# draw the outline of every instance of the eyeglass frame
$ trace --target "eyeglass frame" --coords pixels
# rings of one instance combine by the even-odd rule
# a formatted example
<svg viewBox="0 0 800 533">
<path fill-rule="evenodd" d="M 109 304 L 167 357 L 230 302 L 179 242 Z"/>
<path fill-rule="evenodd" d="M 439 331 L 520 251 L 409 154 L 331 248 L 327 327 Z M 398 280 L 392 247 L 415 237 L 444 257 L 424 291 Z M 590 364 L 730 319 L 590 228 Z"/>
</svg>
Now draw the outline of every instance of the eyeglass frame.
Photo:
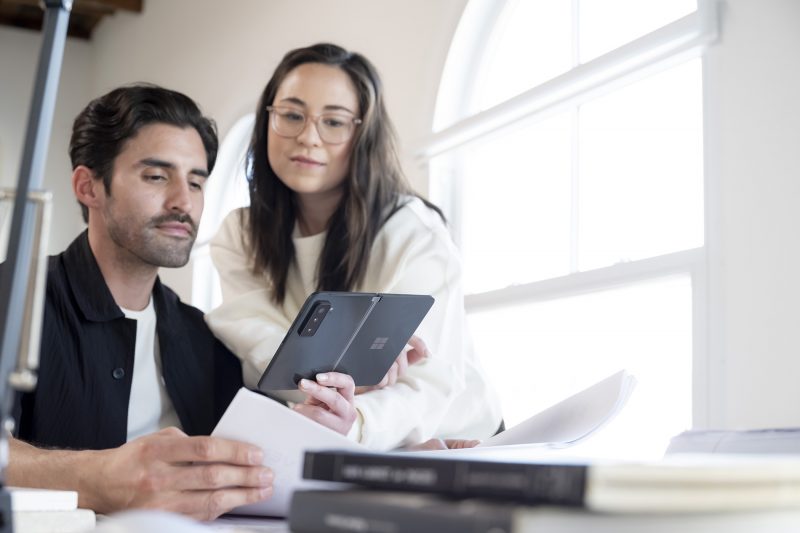
<svg viewBox="0 0 800 533">
<path fill-rule="evenodd" d="M 334 145 L 344 144 L 352 139 L 355 129 L 354 127 L 349 138 L 339 142 L 330 142 L 324 139 L 319 127 L 319 121 L 322 117 L 334 115 L 343 117 L 347 115 L 332 112 L 315 115 L 310 114 L 304 111 L 287 106 L 278 106 L 268 105 L 265 109 L 270 116 L 268 119 L 272 130 L 278 135 L 285 138 L 297 138 L 306 128 L 310 118 L 319 136 L 324 143 Z M 283 109 L 294 111 L 299 114 L 303 115 L 304 119 L 303 123 L 297 134 L 293 135 L 284 135 L 278 132 L 275 124 L 276 116 L 280 116 L 276 113 L 272 113 Z M 355 127 L 363 123 L 362 118 L 352 117 L 347 117 Z"/>
</svg>

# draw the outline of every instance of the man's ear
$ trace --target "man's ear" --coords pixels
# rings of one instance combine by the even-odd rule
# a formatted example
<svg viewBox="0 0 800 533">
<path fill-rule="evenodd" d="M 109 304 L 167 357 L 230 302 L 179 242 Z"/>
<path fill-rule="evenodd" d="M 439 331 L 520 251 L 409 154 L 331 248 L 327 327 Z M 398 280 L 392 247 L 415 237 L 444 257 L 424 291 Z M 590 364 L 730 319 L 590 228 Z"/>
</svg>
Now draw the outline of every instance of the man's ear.
<svg viewBox="0 0 800 533">
<path fill-rule="evenodd" d="M 86 166 L 80 165 L 73 170 L 72 179 L 72 183 L 73 191 L 77 200 L 82 204 L 88 208 L 95 208 L 100 207 L 105 196 L 104 186 L 102 180 L 95 177 L 95 173 Z"/>
</svg>

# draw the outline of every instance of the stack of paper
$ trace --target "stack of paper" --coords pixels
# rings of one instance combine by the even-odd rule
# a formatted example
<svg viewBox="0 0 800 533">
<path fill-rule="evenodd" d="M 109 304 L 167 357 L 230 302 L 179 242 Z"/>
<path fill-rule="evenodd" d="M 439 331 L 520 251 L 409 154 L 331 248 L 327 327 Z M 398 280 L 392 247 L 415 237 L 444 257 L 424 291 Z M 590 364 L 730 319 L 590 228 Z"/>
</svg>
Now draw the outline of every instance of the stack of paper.
<svg viewBox="0 0 800 533">
<path fill-rule="evenodd" d="M 96 521 L 95 513 L 91 510 L 78 508 L 78 494 L 74 491 L 13 487 L 6 487 L 11 496 L 13 527 L 14 533 L 69 533 L 85 531 L 94 528 Z"/>
</svg>

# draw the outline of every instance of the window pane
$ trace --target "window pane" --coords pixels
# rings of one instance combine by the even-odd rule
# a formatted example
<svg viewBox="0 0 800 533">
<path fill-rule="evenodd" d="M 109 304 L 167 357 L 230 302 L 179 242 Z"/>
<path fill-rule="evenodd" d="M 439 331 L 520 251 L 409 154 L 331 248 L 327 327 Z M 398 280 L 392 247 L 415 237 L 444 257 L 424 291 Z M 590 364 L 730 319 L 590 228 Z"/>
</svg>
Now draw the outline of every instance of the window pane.
<svg viewBox="0 0 800 533">
<path fill-rule="evenodd" d="M 461 241 L 465 276 L 465 289 L 467 294 L 567 274 L 569 267 L 570 208 L 570 124 L 568 115 L 560 115 L 546 120 L 512 129 L 479 144 L 468 146 L 460 151 L 460 183 L 463 202 Z"/>
<path fill-rule="evenodd" d="M 493 30 L 492 35 L 487 45 L 480 70 L 475 78 L 475 99 L 472 112 L 488 108 L 567 71 L 571 66 L 572 44 L 571 33 L 571 3 L 563 0 L 519 0 L 509 2 Z"/>
<path fill-rule="evenodd" d="M 658 456 L 663 452 L 670 437 L 691 426 L 691 370 L 692 342 L 691 283 L 688 274 L 629 285 L 621 288 L 572 297 L 469 314 L 470 324 L 478 352 L 484 367 L 500 396 L 507 426 L 513 425 L 621 369 L 628 369 L 639 382 L 620 417 L 581 447 L 598 455 Z"/>
<path fill-rule="evenodd" d="M 580 62 L 586 62 L 655 30 L 696 10 L 696 0 L 580 0 L 579 34 Z"/>
<path fill-rule="evenodd" d="M 622 89 L 586 104 L 580 109 L 579 176 L 579 270 L 585 270 L 701 246 L 703 241 L 702 117 L 700 60 L 695 60 Z"/>
</svg>

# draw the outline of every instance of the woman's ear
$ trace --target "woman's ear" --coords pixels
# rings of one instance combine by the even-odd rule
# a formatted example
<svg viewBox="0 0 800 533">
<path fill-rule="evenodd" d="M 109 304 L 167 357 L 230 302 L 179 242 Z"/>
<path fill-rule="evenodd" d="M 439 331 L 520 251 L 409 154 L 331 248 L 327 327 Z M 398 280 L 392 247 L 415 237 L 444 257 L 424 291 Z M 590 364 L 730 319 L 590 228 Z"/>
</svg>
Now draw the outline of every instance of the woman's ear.
<svg viewBox="0 0 800 533">
<path fill-rule="evenodd" d="M 102 194 L 99 189 L 104 187 L 102 180 L 95 177 L 95 173 L 86 166 L 80 165 L 73 170 L 72 179 L 72 183 L 73 191 L 77 200 L 82 204 L 88 208 L 96 208 L 100 206 L 105 195 L 103 189 Z"/>
</svg>

